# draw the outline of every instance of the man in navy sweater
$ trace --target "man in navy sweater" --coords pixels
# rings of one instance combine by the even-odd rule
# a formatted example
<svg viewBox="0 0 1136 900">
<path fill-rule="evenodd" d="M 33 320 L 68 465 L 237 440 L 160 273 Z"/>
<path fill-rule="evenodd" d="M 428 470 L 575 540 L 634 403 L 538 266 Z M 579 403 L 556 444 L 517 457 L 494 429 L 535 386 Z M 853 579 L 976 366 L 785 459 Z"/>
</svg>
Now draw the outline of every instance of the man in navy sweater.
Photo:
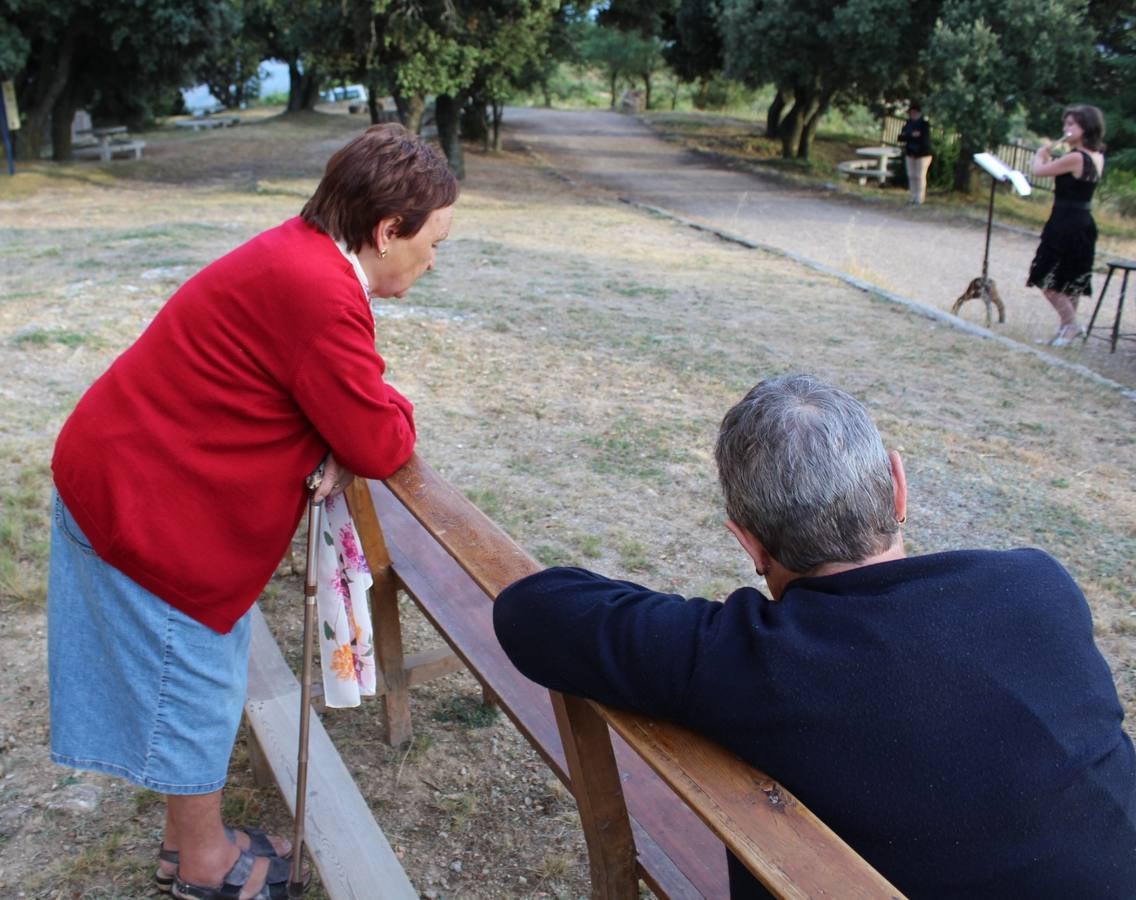
<svg viewBox="0 0 1136 900">
<path fill-rule="evenodd" d="M 888 452 L 862 404 L 807 375 L 791 375 L 762 382 L 726 414 L 715 450 L 730 528 L 768 586 L 769 598 L 754 588 L 739 588 L 723 602 L 665 594 L 579 569 L 555 568 L 523 579 L 503 591 L 494 605 L 495 629 L 504 649 L 523 674 L 550 688 L 677 722 L 702 732 L 782 782 L 900 890 L 912 898 L 1136 898 L 1136 758 L 1108 666 L 1094 644 L 1090 613 L 1082 593 L 1061 565 L 1040 550 L 968 550 L 905 558 L 900 528 L 906 516 L 906 483 L 899 455 Z M 768 896 L 755 880 L 730 856 L 731 895 L 735 898 Z"/>
</svg>

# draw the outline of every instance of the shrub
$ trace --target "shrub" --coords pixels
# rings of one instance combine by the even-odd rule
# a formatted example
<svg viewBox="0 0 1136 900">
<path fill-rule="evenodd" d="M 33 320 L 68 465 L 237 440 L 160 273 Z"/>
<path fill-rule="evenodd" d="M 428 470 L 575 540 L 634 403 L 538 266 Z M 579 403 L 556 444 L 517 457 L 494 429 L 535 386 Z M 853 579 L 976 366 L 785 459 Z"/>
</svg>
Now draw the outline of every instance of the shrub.
<svg viewBox="0 0 1136 900">
<path fill-rule="evenodd" d="M 1117 165 L 1106 167 L 1098 192 L 1098 196 L 1102 204 L 1106 204 L 1125 217 L 1136 218 L 1136 171 L 1122 168 Z"/>
</svg>

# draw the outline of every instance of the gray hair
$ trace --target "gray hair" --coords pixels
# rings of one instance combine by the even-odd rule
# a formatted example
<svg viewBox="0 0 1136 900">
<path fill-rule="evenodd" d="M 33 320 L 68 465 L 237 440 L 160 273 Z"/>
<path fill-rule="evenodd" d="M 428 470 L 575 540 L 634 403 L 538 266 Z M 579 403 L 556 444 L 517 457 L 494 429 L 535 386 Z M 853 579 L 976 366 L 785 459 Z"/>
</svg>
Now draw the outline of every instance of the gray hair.
<svg viewBox="0 0 1136 900">
<path fill-rule="evenodd" d="M 890 462 L 878 431 L 861 402 L 807 374 L 792 374 L 762 381 L 724 416 L 715 450 L 721 488 L 729 518 L 755 536 L 775 560 L 792 572 L 805 574 L 828 562 L 859 562 L 888 548 L 898 528 Z"/>
</svg>

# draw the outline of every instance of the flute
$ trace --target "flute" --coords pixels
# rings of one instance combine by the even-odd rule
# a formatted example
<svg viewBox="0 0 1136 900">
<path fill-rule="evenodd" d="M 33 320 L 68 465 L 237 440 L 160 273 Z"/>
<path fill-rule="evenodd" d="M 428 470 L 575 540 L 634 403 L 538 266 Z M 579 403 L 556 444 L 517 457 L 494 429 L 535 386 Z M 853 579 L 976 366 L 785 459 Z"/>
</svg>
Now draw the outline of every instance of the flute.
<svg viewBox="0 0 1136 900">
<path fill-rule="evenodd" d="M 1065 132 L 1058 138 L 1051 141 L 1044 145 L 1043 145 L 1045 149 L 1051 149 L 1055 147 L 1059 144 L 1068 140 L 1071 136 L 1070 132 Z"/>
</svg>

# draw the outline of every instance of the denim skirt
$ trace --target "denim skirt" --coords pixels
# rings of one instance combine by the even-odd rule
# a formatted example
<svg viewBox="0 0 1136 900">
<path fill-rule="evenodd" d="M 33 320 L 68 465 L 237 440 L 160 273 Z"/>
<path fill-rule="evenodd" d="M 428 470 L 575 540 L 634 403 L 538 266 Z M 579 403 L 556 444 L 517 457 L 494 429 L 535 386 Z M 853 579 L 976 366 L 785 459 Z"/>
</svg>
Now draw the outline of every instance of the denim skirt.
<svg viewBox="0 0 1136 900">
<path fill-rule="evenodd" d="M 48 593 L 48 652 L 52 759 L 63 765 L 113 774 L 163 794 L 201 794 L 219 790 L 224 784 L 246 694 L 250 619 L 247 613 L 228 634 L 221 635 L 170 606 L 97 556 L 57 494 L 54 498 Z"/>
</svg>

